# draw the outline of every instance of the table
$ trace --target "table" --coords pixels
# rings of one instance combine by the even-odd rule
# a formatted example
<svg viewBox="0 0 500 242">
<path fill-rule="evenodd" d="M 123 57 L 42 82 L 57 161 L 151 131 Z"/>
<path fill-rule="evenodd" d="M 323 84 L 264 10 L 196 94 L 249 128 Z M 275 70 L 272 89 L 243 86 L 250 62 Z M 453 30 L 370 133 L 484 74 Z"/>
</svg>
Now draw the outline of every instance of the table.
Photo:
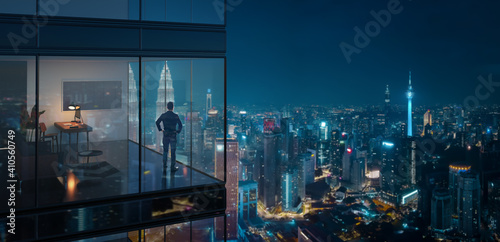
<svg viewBox="0 0 500 242">
<path fill-rule="evenodd" d="M 62 135 L 63 133 L 67 133 L 69 138 L 69 147 L 71 147 L 71 134 L 76 133 L 77 137 L 77 145 L 76 152 L 78 155 L 78 134 L 81 132 L 85 132 L 87 133 L 87 149 L 89 149 L 89 135 L 88 133 L 92 131 L 93 129 L 92 127 L 86 124 L 81 123 L 69 122 L 55 122 L 54 125 L 60 132 L 59 131 L 60 136 L 59 143 L 60 149 L 61 147 L 62 139 Z"/>
</svg>

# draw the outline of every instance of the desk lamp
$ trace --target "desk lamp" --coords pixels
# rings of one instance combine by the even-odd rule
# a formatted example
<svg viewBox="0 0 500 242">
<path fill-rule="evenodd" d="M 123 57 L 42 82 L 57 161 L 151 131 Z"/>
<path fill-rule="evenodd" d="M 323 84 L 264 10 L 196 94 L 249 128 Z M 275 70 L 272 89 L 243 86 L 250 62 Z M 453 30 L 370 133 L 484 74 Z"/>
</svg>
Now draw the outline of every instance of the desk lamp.
<svg viewBox="0 0 500 242">
<path fill-rule="evenodd" d="M 74 121 L 70 121 L 72 122 L 81 122 L 82 121 L 81 116 L 81 110 L 79 105 L 71 104 L 68 107 L 69 110 L 75 110 Z M 77 121 L 77 117 L 79 120 Z"/>
</svg>

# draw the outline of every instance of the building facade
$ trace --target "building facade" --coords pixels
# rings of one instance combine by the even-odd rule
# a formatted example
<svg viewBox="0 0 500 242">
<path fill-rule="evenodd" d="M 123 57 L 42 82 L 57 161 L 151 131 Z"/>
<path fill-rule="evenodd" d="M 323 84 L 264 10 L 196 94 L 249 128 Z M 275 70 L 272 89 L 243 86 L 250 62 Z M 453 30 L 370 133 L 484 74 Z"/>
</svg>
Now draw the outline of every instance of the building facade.
<svg viewBox="0 0 500 242">
<path fill-rule="evenodd" d="M 226 40 L 225 1 L 153 1 L 149 0 L 111 1 L 96 1 L 34 0 L 30 1 L 3 1 L 0 11 L 0 80 L 4 95 L 1 104 L 2 121 L 0 128 L 2 133 L 13 133 L 11 137 L 2 136 L 1 143 L 15 142 L 15 171 L 12 169 L 11 181 L 2 180 L 2 186 L 12 185 L 16 200 L 12 205 L 1 203 L 0 208 L 0 238 L 7 241 L 64 240 L 92 239 L 105 240 L 159 240 L 200 241 L 215 240 L 215 222 L 218 217 L 226 223 L 225 206 L 226 200 L 225 177 L 216 177 L 215 157 L 207 158 L 204 154 L 215 152 L 208 146 L 203 146 L 206 121 L 201 117 L 206 106 L 206 93 L 210 90 L 210 107 L 218 110 L 223 123 L 217 123 L 215 136 L 224 138 L 221 152 L 226 153 L 226 64 Z M 170 161 L 167 168 L 163 166 L 163 151 L 167 148 L 163 142 L 163 124 L 158 128 L 155 123 L 170 101 L 174 102 L 174 112 L 178 114 L 183 127 L 169 150 L 176 148 L 175 165 L 180 169 L 171 173 Z M 15 209 L 16 233 L 9 233 L 8 216 Z M 1 199 L 11 196 L 4 188 L 0 194 Z M 2 168 L 0 177 L 8 177 L 7 170 Z M 7 157 L 7 150 L 2 150 L 0 155 Z M 218 166 L 226 167 L 225 158 Z M 167 154 L 169 161 L 174 156 Z"/>
</svg>

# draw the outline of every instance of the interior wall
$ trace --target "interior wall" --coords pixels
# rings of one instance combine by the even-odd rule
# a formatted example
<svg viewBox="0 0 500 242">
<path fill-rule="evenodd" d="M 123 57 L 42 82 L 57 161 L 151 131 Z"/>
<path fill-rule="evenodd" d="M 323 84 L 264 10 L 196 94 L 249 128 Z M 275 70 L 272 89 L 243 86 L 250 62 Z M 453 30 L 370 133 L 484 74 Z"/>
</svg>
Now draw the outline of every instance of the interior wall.
<svg viewBox="0 0 500 242">
<path fill-rule="evenodd" d="M 128 139 L 128 76 L 129 72 L 128 65 L 129 61 L 69 60 L 44 60 L 41 58 L 39 64 L 39 82 L 40 110 L 45 110 L 45 112 L 40 118 L 40 122 L 45 122 L 48 129 L 47 133 L 59 132 L 54 126 L 54 122 L 72 121 L 74 117 L 74 111 L 62 111 L 62 81 L 122 81 L 122 97 L 120 109 L 90 110 L 81 110 L 84 123 L 90 125 L 94 130 L 89 133 L 90 143 L 105 141 L 122 140 Z M 79 136 L 79 144 L 86 144 L 86 136 L 84 133 Z M 63 143 L 67 143 L 67 138 L 63 136 Z"/>
</svg>

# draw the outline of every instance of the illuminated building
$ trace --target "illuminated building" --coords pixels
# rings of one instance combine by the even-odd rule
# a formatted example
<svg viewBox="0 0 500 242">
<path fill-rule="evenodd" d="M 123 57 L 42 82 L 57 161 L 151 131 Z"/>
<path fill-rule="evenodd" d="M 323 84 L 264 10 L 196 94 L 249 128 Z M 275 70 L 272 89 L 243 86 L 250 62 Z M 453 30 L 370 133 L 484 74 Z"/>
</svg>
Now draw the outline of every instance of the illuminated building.
<svg viewBox="0 0 500 242">
<path fill-rule="evenodd" d="M 216 142 L 215 156 L 216 164 L 215 162 L 216 178 L 224 181 L 224 173 L 226 176 L 226 220 L 225 224 L 223 219 L 217 218 L 215 223 L 216 231 L 216 239 L 223 239 L 224 237 L 223 231 L 226 226 L 226 239 L 237 239 L 238 233 L 238 186 L 239 178 L 238 174 L 239 154 L 238 142 L 234 139 L 226 139 L 226 149 L 224 149 L 224 139 L 218 138 Z M 225 158 L 225 162 L 227 170 L 225 169 L 224 162 Z M 224 152 L 226 157 L 224 158 Z"/>
<path fill-rule="evenodd" d="M 300 198 L 298 189 L 299 183 L 299 170 L 295 167 L 290 167 L 283 173 L 282 178 L 282 192 L 281 196 L 282 200 L 282 211 L 296 211 L 296 206 Z"/>
<path fill-rule="evenodd" d="M 354 153 L 356 153 L 356 157 L 352 162 L 351 166 L 351 170 L 350 181 L 352 185 L 352 189 L 357 191 L 361 191 L 365 182 L 365 172 L 367 160 L 367 151 L 365 150 L 358 150 Z"/>
<path fill-rule="evenodd" d="M 369 182 L 370 187 L 380 187 L 380 168 L 376 167 L 375 166 L 372 170 L 367 173 L 366 177 Z"/>
<path fill-rule="evenodd" d="M 174 102 L 174 90 L 172 84 L 172 80 L 169 67 L 166 60 L 162 64 L 162 70 L 160 75 L 159 84 L 157 91 L 156 110 L 156 117 L 159 117 L 162 113 L 166 112 L 165 107 L 163 103 Z M 155 150 L 163 152 L 162 136 L 156 136 L 155 144 L 156 144 Z"/>
<path fill-rule="evenodd" d="M 209 89 L 207 90 L 206 99 L 205 115 L 205 119 L 208 119 L 209 111 L 210 110 L 212 109 L 212 98 L 211 89 Z"/>
<path fill-rule="evenodd" d="M 401 197 L 400 201 L 401 205 L 405 205 L 416 200 L 418 200 L 418 190 L 409 190 L 401 193 Z"/>
<path fill-rule="evenodd" d="M 391 191 L 393 193 L 398 189 L 397 184 L 398 184 L 396 176 L 398 171 L 396 162 L 397 152 L 398 150 L 394 142 L 388 141 L 383 141 L 381 149 L 382 156 L 381 179 L 381 186 L 383 190 Z"/>
<path fill-rule="evenodd" d="M 400 135 L 398 135 L 398 137 L 403 138 L 407 137 L 407 128 L 408 128 L 407 124 L 403 122 L 403 123 L 400 124 Z"/>
<path fill-rule="evenodd" d="M 389 113 L 390 109 L 390 96 L 389 85 L 386 85 L 385 96 L 385 101 L 384 99 L 386 113 Z"/>
<path fill-rule="evenodd" d="M 219 118 L 219 114 L 218 110 L 214 109 L 210 109 L 207 113 L 208 116 L 207 117 L 205 127 L 214 128 L 212 129 L 217 129 L 221 127 Z"/>
<path fill-rule="evenodd" d="M 279 189 L 277 183 L 280 179 L 280 176 L 278 175 L 279 167 L 278 143 L 279 135 L 277 134 L 264 134 L 263 173 L 263 198 L 262 196 L 263 203 L 266 208 L 274 207 L 277 202 L 277 196 Z"/>
<path fill-rule="evenodd" d="M 350 181 L 351 169 L 352 160 L 355 158 L 352 156 L 356 155 L 351 153 L 353 152 L 351 148 L 347 148 L 347 149 L 344 153 L 342 159 L 342 176 L 341 178 L 342 182 L 346 182 Z"/>
<path fill-rule="evenodd" d="M 383 136 L 385 133 L 386 128 L 387 124 L 386 119 L 386 113 L 377 113 L 374 119 L 374 134 Z"/>
<path fill-rule="evenodd" d="M 416 151 L 417 146 L 416 144 L 416 140 L 412 140 L 411 143 L 411 151 L 410 164 L 410 182 L 412 185 L 416 185 L 417 181 L 416 168 L 416 164 L 417 162 L 416 157 L 417 149 Z"/>
<path fill-rule="evenodd" d="M 321 121 L 319 129 L 319 133 L 320 141 L 325 141 L 329 139 L 329 127 L 328 122 L 324 121 Z"/>
<path fill-rule="evenodd" d="M 451 224 L 452 198 L 448 190 L 449 189 L 444 189 L 434 189 L 431 202 L 431 228 L 438 230 L 446 230 L 451 228 Z"/>
<path fill-rule="evenodd" d="M 138 140 L 138 129 L 137 129 L 139 121 L 139 115 L 138 98 L 137 81 L 135 77 L 134 73 L 130 64 L 129 65 L 129 78 L 128 83 L 129 81 L 128 89 L 129 89 L 128 93 L 129 97 L 129 114 L 128 116 L 130 125 L 129 126 L 129 135 L 132 140 Z"/>
<path fill-rule="evenodd" d="M 479 175 L 475 173 L 467 172 L 468 173 L 463 172 L 459 174 L 458 185 L 457 207 L 458 215 L 458 228 L 459 232 L 463 233 L 467 237 L 475 237 L 479 235 L 481 226 L 481 199 L 480 201 L 481 193 Z"/>
<path fill-rule="evenodd" d="M 428 111 L 424 113 L 423 122 L 423 127 L 424 127 L 422 132 L 422 136 L 424 136 L 431 133 L 430 127 L 432 127 L 432 115 L 430 111 L 431 110 L 426 110 Z"/>
<path fill-rule="evenodd" d="M 281 152 L 280 154 L 281 158 L 280 158 L 283 163 L 285 163 L 296 158 L 290 153 L 293 149 L 292 145 L 293 137 L 293 126 L 290 118 L 282 118 L 280 122 L 281 122 L 281 124 L 280 129 L 282 134 L 282 138 L 281 147 L 279 147 L 279 148 Z"/>
<path fill-rule="evenodd" d="M 245 181 L 239 181 L 238 189 L 239 193 L 238 206 L 238 211 L 239 219 L 243 219 L 247 223 L 251 223 L 254 219 L 258 217 L 257 209 L 258 195 L 258 187 L 257 182 L 249 180 Z"/>
<path fill-rule="evenodd" d="M 246 134 L 247 128 L 248 130 L 247 121 L 247 112 L 245 111 L 241 111 L 239 112 L 240 116 L 241 128 L 244 133 Z"/>
<path fill-rule="evenodd" d="M 333 166 L 337 167 L 341 166 L 341 160 L 342 152 L 345 150 L 341 148 L 340 143 L 340 139 L 341 135 L 339 130 L 334 130 L 331 132 L 330 147 L 330 160 Z"/>
<path fill-rule="evenodd" d="M 199 168 L 207 169 L 207 171 L 212 172 L 214 171 L 214 156 L 210 154 L 209 159 L 203 159 L 204 148 L 203 139 L 204 132 L 202 130 L 202 117 L 200 117 L 200 113 L 196 111 L 191 112 L 184 115 L 187 117 L 186 126 L 191 126 L 191 128 L 183 128 L 182 131 L 184 133 L 184 137 L 189 140 L 191 137 L 191 141 L 184 142 L 184 151 L 189 152 L 190 150 L 193 162 L 193 166 Z M 214 150 L 209 150 L 213 154 Z"/>
<path fill-rule="evenodd" d="M 497 233 L 499 233 L 500 231 L 500 179 L 496 178 L 498 179 L 493 179 L 489 181 L 488 182 L 487 209 L 488 207 L 488 222 L 489 228 L 493 230 Z"/>
<path fill-rule="evenodd" d="M 263 120 L 263 133 L 268 134 L 272 134 L 276 125 L 275 123 L 275 119 L 271 118 L 267 118 Z"/>
<path fill-rule="evenodd" d="M 408 114 L 407 133 L 407 137 L 411 137 L 413 136 L 412 131 L 413 127 L 412 122 L 412 99 L 414 95 L 411 82 L 411 70 L 409 73 L 409 84 L 408 89 L 406 95 L 407 95 L 408 103 Z"/>
<path fill-rule="evenodd" d="M 317 159 L 317 155 L 318 157 L 316 150 L 311 149 L 307 149 L 307 152 L 305 153 L 309 153 L 311 154 L 311 158 L 312 162 L 314 165 L 314 170 L 317 169 L 317 164 L 318 166 Z"/>
<path fill-rule="evenodd" d="M 247 159 L 240 159 L 239 168 L 239 180 L 241 181 L 254 180 L 253 174 L 254 172 L 254 163 L 251 161 Z"/>
<path fill-rule="evenodd" d="M 309 152 L 299 155 L 299 159 L 303 165 L 304 167 L 304 177 L 305 185 L 311 184 L 314 183 L 314 178 L 316 162 L 315 152 L 313 153 L 309 151 Z"/>
<path fill-rule="evenodd" d="M 452 216 L 456 217 L 457 215 L 458 217 L 457 206 L 458 192 L 459 178 L 459 174 L 463 172 L 469 172 L 471 167 L 472 166 L 459 162 L 455 163 L 454 163 L 449 166 L 449 175 L 448 188 L 451 194 L 452 198 Z"/>
<path fill-rule="evenodd" d="M 317 146 L 318 152 L 317 162 L 316 166 L 318 167 L 322 167 L 328 164 L 329 164 L 330 152 L 330 146 L 329 148 L 330 143 L 327 141 L 322 141 L 318 142 L 318 148 Z"/>
</svg>

